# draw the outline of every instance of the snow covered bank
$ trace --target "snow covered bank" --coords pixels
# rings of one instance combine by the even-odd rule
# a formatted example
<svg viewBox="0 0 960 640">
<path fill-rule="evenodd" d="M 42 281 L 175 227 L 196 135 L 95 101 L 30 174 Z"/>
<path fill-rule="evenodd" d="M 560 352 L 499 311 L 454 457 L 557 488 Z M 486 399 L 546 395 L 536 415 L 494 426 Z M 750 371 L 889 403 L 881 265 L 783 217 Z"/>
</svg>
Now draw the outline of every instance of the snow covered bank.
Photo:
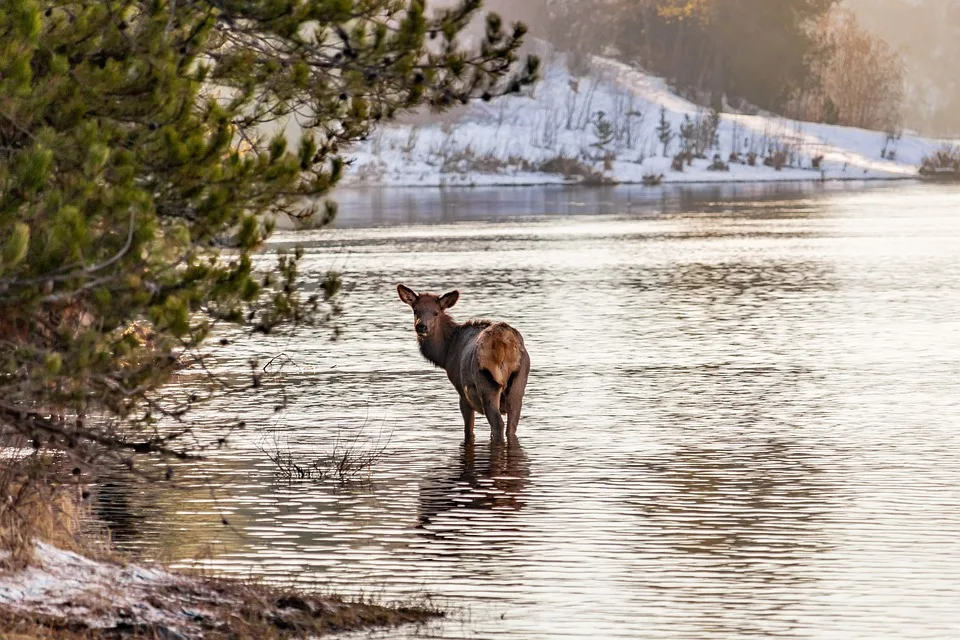
<svg viewBox="0 0 960 640">
<path fill-rule="evenodd" d="M 188 626 L 190 613 L 167 611 L 148 602 L 149 593 L 185 582 L 182 578 L 161 570 L 132 565 L 124 566 L 94 561 L 43 543 L 37 543 L 34 565 L 13 573 L 0 574 L 0 606 L 14 610 L 86 621 L 92 627 L 114 627 L 122 620 L 135 621 L 141 624 L 160 624 L 174 629 Z"/>
<path fill-rule="evenodd" d="M 468 107 L 455 122 L 445 116 L 443 123 L 427 126 L 385 126 L 347 154 L 354 159 L 342 186 L 439 186 L 553 184 L 575 182 L 642 183 L 662 174 L 664 183 L 888 179 L 914 178 L 923 157 L 942 146 L 943 141 L 904 134 L 896 140 L 881 132 L 788 120 L 774 116 L 722 113 L 717 135 L 703 155 L 679 171 L 671 169 L 672 158 L 679 150 L 679 133 L 687 117 L 691 123 L 707 117 L 704 109 L 674 94 L 663 80 L 609 59 L 594 58 L 592 75 L 577 79 L 567 71 L 562 56 L 545 69 L 542 82 L 534 88 L 532 96 L 513 96 Z M 658 132 L 662 108 L 674 135 L 666 157 Z M 783 164 L 780 170 L 763 164 Z"/>
<path fill-rule="evenodd" d="M 147 633 L 154 637 L 174 639 L 192 637 L 219 638 L 251 637 L 264 638 L 322 635 L 326 632 L 421 621 L 438 613 L 414 608 L 388 608 L 370 604 L 344 602 L 335 597 L 322 597 L 284 591 L 262 586 L 206 579 L 133 564 L 124 565 L 97 561 L 38 542 L 33 565 L 14 572 L 0 573 L 0 637 L 5 637 L 11 620 L 34 621 L 46 631 L 62 632 L 68 638 L 77 630 L 101 630 L 111 637 L 118 631 Z"/>
</svg>

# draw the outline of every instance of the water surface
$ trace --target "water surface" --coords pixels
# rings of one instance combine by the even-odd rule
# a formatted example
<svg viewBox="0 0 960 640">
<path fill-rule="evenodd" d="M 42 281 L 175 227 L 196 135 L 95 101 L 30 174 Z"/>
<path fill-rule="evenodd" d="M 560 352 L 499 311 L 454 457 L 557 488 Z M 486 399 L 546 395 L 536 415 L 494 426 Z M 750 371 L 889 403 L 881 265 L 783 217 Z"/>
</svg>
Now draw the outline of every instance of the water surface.
<svg viewBox="0 0 960 640">
<path fill-rule="evenodd" d="M 338 342 L 323 327 L 259 348 L 262 361 L 276 355 L 271 397 L 233 398 L 202 416 L 212 424 L 242 415 L 251 427 L 208 464 L 180 467 L 177 488 L 113 486 L 101 492 L 102 508 L 121 544 L 176 563 L 390 600 L 430 595 L 453 613 L 444 623 L 382 634 L 391 638 L 943 638 L 960 635 L 960 189 L 903 186 L 862 190 L 705 194 L 685 200 L 667 197 L 637 208 L 631 191 L 611 190 L 466 195 L 438 205 L 427 192 L 412 222 L 359 196 L 346 202 L 340 229 L 277 238 L 307 245 L 304 268 L 311 283 L 336 268 L 347 283 Z M 523 331 L 533 363 L 518 446 L 492 451 L 478 419 L 478 443 L 464 448 L 456 395 L 440 372 L 417 355 L 410 312 L 395 296 L 400 281 L 419 289 L 461 291 L 454 317 L 488 316 L 506 320 Z M 384 451 L 358 483 L 286 481 L 262 453 L 278 445 L 302 463 L 343 448 Z M 243 376 L 250 352 L 238 348 L 218 353 L 218 367 Z M 281 382 L 288 404 L 275 412 Z"/>
</svg>

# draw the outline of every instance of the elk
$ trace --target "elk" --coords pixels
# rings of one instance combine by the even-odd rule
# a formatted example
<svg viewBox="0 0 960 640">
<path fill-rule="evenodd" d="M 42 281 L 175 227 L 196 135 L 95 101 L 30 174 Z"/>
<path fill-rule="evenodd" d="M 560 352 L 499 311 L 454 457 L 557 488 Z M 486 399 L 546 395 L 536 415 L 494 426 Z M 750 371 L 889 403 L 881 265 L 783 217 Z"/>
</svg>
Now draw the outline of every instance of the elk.
<svg viewBox="0 0 960 640">
<path fill-rule="evenodd" d="M 462 324 L 456 322 L 447 312 L 459 300 L 459 291 L 452 291 L 441 296 L 428 293 L 419 294 L 400 283 L 396 288 L 401 300 L 412 308 L 414 315 L 414 326 L 420 351 L 424 358 L 446 371 L 448 377 L 460 396 L 459 404 L 464 423 L 465 442 L 473 442 L 475 412 L 483 414 L 490 424 L 492 440 L 498 443 L 502 441 L 505 426 L 502 415 L 507 415 L 506 436 L 514 439 L 521 414 L 523 399 L 530 368 L 530 360 L 520 333 L 505 323 L 496 323 L 484 320 L 472 320 Z"/>
</svg>

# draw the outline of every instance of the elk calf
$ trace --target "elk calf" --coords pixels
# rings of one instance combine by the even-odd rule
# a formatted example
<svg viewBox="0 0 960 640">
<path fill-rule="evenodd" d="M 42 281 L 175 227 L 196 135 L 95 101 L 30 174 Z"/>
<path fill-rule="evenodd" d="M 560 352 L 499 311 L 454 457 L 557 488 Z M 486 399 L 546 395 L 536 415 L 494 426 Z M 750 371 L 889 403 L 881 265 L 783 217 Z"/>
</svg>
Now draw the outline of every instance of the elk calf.
<svg viewBox="0 0 960 640">
<path fill-rule="evenodd" d="M 530 360 L 520 333 L 506 324 L 475 320 L 462 324 L 456 323 L 446 311 L 458 301 L 459 293 L 454 291 L 438 296 L 428 293 L 419 294 L 400 283 L 397 288 L 400 299 L 411 307 L 414 313 L 414 326 L 421 354 L 435 365 L 445 370 L 449 379 L 460 395 L 460 407 L 464 422 L 465 440 L 472 442 L 475 412 L 483 414 L 490 424 L 493 441 L 500 442 L 504 434 L 503 414 L 507 414 L 506 435 L 514 438 L 521 413 L 524 393 L 530 368 Z"/>
</svg>

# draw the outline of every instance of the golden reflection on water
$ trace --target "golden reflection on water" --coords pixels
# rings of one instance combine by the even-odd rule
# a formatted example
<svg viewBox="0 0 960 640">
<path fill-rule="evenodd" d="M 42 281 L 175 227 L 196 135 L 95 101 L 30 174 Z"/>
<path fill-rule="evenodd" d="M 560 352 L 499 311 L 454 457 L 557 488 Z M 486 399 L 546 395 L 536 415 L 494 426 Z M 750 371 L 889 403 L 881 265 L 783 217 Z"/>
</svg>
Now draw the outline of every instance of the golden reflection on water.
<svg viewBox="0 0 960 640">
<path fill-rule="evenodd" d="M 632 192 L 599 190 L 586 205 L 572 205 L 556 193 L 497 196 L 492 205 L 483 193 L 422 204 L 412 219 L 422 221 L 436 207 L 440 225 L 358 228 L 277 238 L 279 244 L 306 240 L 305 277 L 314 285 L 330 267 L 343 271 L 344 337 L 332 344 L 323 330 L 256 347 L 264 360 L 282 351 L 295 362 L 267 382 L 268 394 L 287 393 L 288 407 L 277 415 L 269 398 L 233 398 L 200 416 L 211 425 L 242 415 L 252 427 L 212 461 L 177 468 L 178 485 L 114 485 L 100 489 L 101 511 L 123 545 L 190 566 L 391 598 L 430 593 L 459 613 L 424 631 L 429 637 L 586 638 L 960 638 L 960 393 L 960 190 L 902 187 L 752 199 L 679 199 L 653 213 L 638 207 Z M 454 315 L 499 317 L 522 329 L 534 364 L 518 441 L 503 449 L 463 445 L 455 394 L 441 373 L 420 359 L 405 310 L 392 290 L 398 280 L 435 290 L 458 287 L 462 295 Z M 275 436 L 301 460 L 317 456 L 339 439 L 385 450 L 368 475 L 351 484 L 286 481 L 260 451 Z M 244 376 L 252 347 L 242 342 L 215 354 L 222 375 Z M 516 208 L 516 217 L 493 224 L 482 221 L 500 206 Z M 611 214 L 543 218 L 552 211 Z M 390 210 L 374 221 L 396 223 L 399 212 Z M 418 630 L 402 630 L 382 637 L 413 637 Z"/>
</svg>

